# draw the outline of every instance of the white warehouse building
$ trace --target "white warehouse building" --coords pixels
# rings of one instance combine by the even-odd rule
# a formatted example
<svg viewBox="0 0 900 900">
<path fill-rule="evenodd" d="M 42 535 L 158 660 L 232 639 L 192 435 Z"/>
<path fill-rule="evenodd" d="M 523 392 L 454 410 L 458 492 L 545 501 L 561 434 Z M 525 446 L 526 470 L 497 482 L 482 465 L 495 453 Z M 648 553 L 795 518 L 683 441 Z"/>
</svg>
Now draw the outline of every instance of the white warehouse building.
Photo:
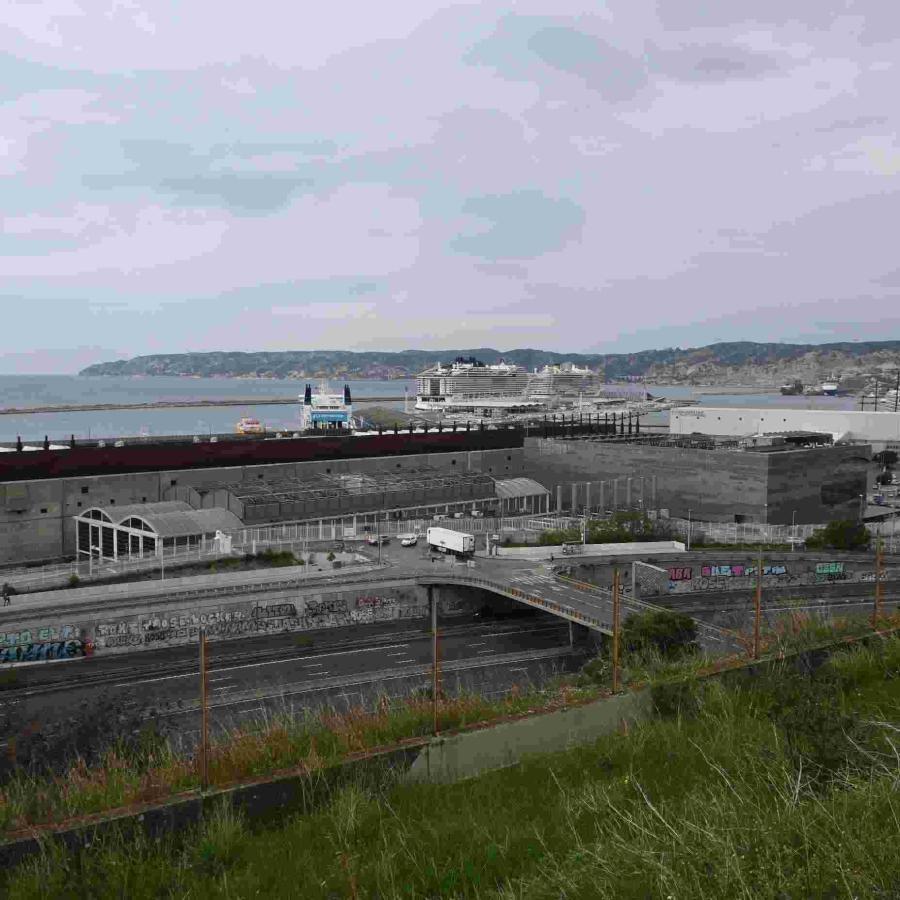
<svg viewBox="0 0 900 900">
<path fill-rule="evenodd" d="M 781 408 L 774 407 L 760 408 L 714 407 L 693 406 L 676 408 L 670 411 L 670 433 L 674 435 L 704 434 L 714 436 L 743 437 L 751 435 L 806 431 L 831 434 L 836 442 L 857 442 L 871 444 L 874 452 L 889 449 L 900 451 L 900 412 Z"/>
</svg>

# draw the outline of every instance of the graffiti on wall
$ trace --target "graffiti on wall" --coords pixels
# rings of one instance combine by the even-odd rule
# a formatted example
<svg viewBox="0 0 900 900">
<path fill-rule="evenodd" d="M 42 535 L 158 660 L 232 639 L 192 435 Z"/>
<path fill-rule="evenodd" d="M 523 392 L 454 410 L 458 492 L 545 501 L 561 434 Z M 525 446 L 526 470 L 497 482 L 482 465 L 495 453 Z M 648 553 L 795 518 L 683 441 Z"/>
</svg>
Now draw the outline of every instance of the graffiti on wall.
<svg viewBox="0 0 900 900">
<path fill-rule="evenodd" d="M 396 598 L 376 596 L 370 596 L 361 596 L 356 598 L 356 608 L 381 608 L 397 604 Z"/>
<path fill-rule="evenodd" d="M 426 617 L 428 611 L 427 604 L 417 603 L 400 606 L 395 598 L 364 596 L 353 602 L 339 596 L 308 600 L 304 603 L 257 604 L 248 611 L 238 609 L 203 612 L 180 612 L 167 616 L 156 616 L 134 621 L 118 621 L 99 624 L 96 629 L 97 646 L 108 648 L 120 648 L 166 642 L 196 640 L 202 627 L 209 638 L 236 637 L 273 632 L 309 630 L 385 620 Z"/>
<path fill-rule="evenodd" d="M 296 606 L 292 603 L 285 603 L 283 604 L 261 605 L 254 606 L 251 612 L 251 618 L 297 617 L 297 613 Z"/>
<path fill-rule="evenodd" d="M 701 577 L 744 577 L 757 575 L 757 566 L 733 565 L 713 565 L 701 567 Z M 762 571 L 762 576 L 778 576 L 788 574 L 785 565 L 776 565 L 772 566 L 764 565 Z"/>
<path fill-rule="evenodd" d="M 692 578 L 683 574 L 687 570 L 676 568 L 669 569 L 669 592 L 684 593 L 694 591 L 718 591 L 730 589 L 750 589 L 755 585 L 757 569 L 755 565 L 705 565 L 700 568 L 700 576 Z M 807 570 L 794 573 L 789 572 L 785 565 L 763 566 L 762 574 L 772 586 L 810 586 L 842 582 L 872 582 L 876 580 L 874 572 L 849 572 L 844 562 L 816 563 Z M 883 572 L 883 579 L 887 581 L 900 577 L 900 570 L 888 569 Z M 675 574 L 681 574 L 682 578 L 675 578 Z"/>
<path fill-rule="evenodd" d="M 69 659 L 92 655 L 93 647 L 91 642 L 78 639 L 73 640 L 30 643 L 0 649 L 0 662 L 20 662 L 43 661 L 59 659 Z"/>
<path fill-rule="evenodd" d="M 688 581 L 692 579 L 692 567 L 672 567 L 668 569 L 669 581 Z"/>
<path fill-rule="evenodd" d="M 77 639 L 80 635 L 79 631 L 74 625 L 63 625 L 61 626 L 47 626 L 14 632 L 0 633 L 0 648 L 48 642 L 52 643 Z"/>
</svg>

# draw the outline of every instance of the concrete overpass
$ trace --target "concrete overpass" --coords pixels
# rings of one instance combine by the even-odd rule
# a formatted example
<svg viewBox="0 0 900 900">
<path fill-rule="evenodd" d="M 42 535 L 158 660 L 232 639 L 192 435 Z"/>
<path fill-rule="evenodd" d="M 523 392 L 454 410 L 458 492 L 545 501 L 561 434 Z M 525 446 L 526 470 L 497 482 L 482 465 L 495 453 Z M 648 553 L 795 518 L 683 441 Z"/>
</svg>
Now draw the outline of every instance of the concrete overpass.
<svg viewBox="0 0 900 900">
<path fill-rule="evenodd" d="M 410 555 L 393 564 L 309 575 L 300 568 L 260 570 L 16 595 L 12 606 L 0 608 L 0 662 L 13 662 L 148 650 L 195 642 L 201 626 L 215 640 L 409 618 L 426 618 L 434 614 L 435 592 L 448 595 L 456 588 L 472 588 L 501 596 L 597 632 L 612 634 L 613 600 L 608 590 L 556 575 L 549 566 L 520 561 L 489 558 L 475 560 L 473 568 L 442 557 L 437 560 Z M 718 649 L 734 645 L 727 632 L 699 622 L 698 631 L 703 647 Z M 636 612 L 660 608 L 623 595 L 620 608 L 623 621 Z"/>
</svg>

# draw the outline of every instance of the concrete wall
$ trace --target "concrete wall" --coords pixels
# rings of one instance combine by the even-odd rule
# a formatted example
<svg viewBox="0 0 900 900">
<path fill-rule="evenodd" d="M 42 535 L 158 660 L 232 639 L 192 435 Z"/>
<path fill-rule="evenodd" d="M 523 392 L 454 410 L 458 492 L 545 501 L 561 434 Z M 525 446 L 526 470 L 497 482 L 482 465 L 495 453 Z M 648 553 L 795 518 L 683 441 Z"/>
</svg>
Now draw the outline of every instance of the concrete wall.
<svg viewBox="0 0 900 900">
<path fill-rule="evenodd" d="M 687 435 L 693 433 L 738 437 L 752 434 L 802 430 L 815 431 L 847 436 L 852 439 L 872 443 L 877 451 L 885 448 L 900 449 L 900 413 L 881 411 L 876 412 L 843 410 L 756 408 L 685 407 L 673 409 L 670 414 L 670 433 Z"/>
<path fill-rule="evenodd" d="M 526 439 L 525 450 L 527 473 L 551 489 L 553 496 L 560 496 L 564 510 L 572 509 L 572 483 L 591 482 L 590 506 L 595 509 L 667 509 L 671 516 L 705 521 L 789 523 L 805 524 L 857 518 L 860 506 L 859 494 L 865 494 L 868 462 L 872 454 L 871 446 L 841 445 L 830 447 L 767 452 L 710 450 L 595 441 Z M 585 489 L 576 490 L 576 511 L 585 501 Z M 640 478 L 644 478 L 644 501 L 640 502 Z M 655 478 L 655 504 L 649 486 Z"/>
<path fill-rule="evenodd" d="M 839 445 L 831 447 L 792 451 L 780 451 L 762 454 L 768 461 L 767 492 L 768 522 L 772 524 L 817 523 L 843 519 L 856 520 L 860 514 L 861 496 L 865 497 L 872 446 Z"/>
<path fill-rule="evenodd" d="M 622 728 L 647 720 L 652 716 L 652 701 L 648 689 L 606 698 L 581 706 L 545 714 L 526 717 L 487 728 L 436 739 L 424 748 L 403 779 L 412 782 L 451 782 L 476 776 L 484 772 L 521 763 L 529 755 L 564 751 L 588 743 Z"/>
<path fill-rule="evenodd" d="M 524 451 L 520 448 L 449 453 L 432 453 L 407 456 L 187 470 L 0 483 L 0 565 L 54 559 L 75 554 L 75 531 L 73 517 L 93 506 L 105 506 L 199 497 L 203 506 L 227 505 L 226 492 L 213 492 L 208 486 L 215 482 L 231 483 L 289 477 L 308 477 L 327 472 L 373 473 L 426 467 L 440 470 L 482 472 L 498 478 L 515 477 L 524 474 Z M 314 518 L 338 514 L 344 510 L 324 506 L 300 511 L 296 518 Z M 383 503 L 384 495 L 372 495 L 375 503 Z M 242 511 L 233 504 L 227 507 L 240 516 Z M 454 496 L 434 501 L 463 499 Z M 253 524 L 258 524 L 264 519 L 254 519 Z"/>
<path fill-rule="evenodd" d="M 562 486 L 563 509 L 571 509 L 571 483 L 592 481 L 591 506 L 596 509 L 603 503 L 606 509 L 639 508 L 640 478 L 644 479 L 644 509 L 652 508 L 652 480 L 655 476 L 656 492 L 655 509 L 668 509 L 672 516 L 687 517 L 689 509 L 695 519 L 734 521 L 735 514 L 745 516 L 747 521 L 761 521 L 765 513 L 767 462 L 762 454 L 684 449 L 602 441 L 548 440 L 528 438 L 524 444 L 527 474 L 548 487 L 555 497 L 557 486 Z M 584 495 L 582 491 L 578 497 L 583 503 Z"/>
<path fill-rule="evenodd" d="M 59 591 L 39 608 L 28 609 L 30 597 L 47 601 L 47 595 L 18 595 L 13 606 L 0 608 L 0 662 L 24 662 L 82 656 L 87 645 L 97 654 L 141 651 L 197 642 L 200 627 L 204 627 L 210 640 L 238 639 L 273 632 L 301 632 L 360 624 L 415 619 L 430 622 L 426 589 L 402 584 L 381 583 L 334 586 L 324 583 L 303 585 L 304 571 L 299 568 L 170 579 L 163 594 L 158 583 L 117 585 Z M 443 586 L 437 590 L 440 620 L 469 614 L 486 602 L 482 592 L 466 587 Z M 246 588 L 241 594 L 222 593 L 222 584 Z M 272 586 L 273 581 L 285 581 L 284 587 Z"/>
</svg>

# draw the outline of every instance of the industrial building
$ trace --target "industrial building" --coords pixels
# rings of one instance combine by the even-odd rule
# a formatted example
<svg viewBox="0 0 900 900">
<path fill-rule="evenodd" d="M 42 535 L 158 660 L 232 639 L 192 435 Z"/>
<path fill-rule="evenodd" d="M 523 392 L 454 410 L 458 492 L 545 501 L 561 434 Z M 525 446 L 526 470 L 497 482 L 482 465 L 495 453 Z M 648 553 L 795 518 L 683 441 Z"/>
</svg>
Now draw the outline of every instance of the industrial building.
<svg viewBox="0 0 900 900">
<path fill-rule="evenodd" d="M 691 406 L 674 408 L 670 413 L 669 432 L 673 435 L 686 435 L 697 434 L 738 438 L 751 435 L 797 431 L 825 432 L 837 443 L 857 443 L 870 444 L 874 453 L 885 449 L 900 450 L 900 413 L 887 411 L 860 411 L 815 409 L 743 408 Z"/>
<path fill-rule="evenodd" d="M 205 546 L 247 528 L 286 522 L 318 521 L 324 534 L 340 534 L 390 519 L 419 519 L 448 514 L 511 516 L 526 514 L 544 515 L 550 512 L 550 490 L 529 478 L 496 479 L 482 472 L 449 472 L 419 467 L 403 476 L 390 473 L 319 475 L 221 484 L 212 482 L 200 487 L 174 487 L 167 495 L 190 498 L 117 506 L 93 507 L 75 517 L 77 555 L 110 560 L 131 556 L 145 557 Z"/>
<path fill-rule="evenodd" d="M 155 556 L 162 550 L 166 552 L 193 549 L 202 543 L 213 541 L 218 533 L 233 532 L 241 527 L 241 522 L 234 514 L 225 509 L 195 509 L 183 501 L 168 501 L 159 503 L 126 505 L 119 507 L 93 508 L 75 517 L 77 555 L 109 559 L 131 556 Z"/>
<path fill-rule="evenodd" d="M 402 509 L 444 511 L 502 505 L 495 482 L 525 475 L 521 433 L 516 446 L 356 458 L 321 459 L 310 461 L 104 474 L 0 482 L 0 564 L 59 559 L 76 555 L 76 519 L 94 509 L 105 510 L 113 526 L 124 522 L 117 512 L 124 508 L 133 515 L 132 506 L 179 501 L 196 510 L 212 509 L 227 510 L 238 520 L 253 523 L 340 516 L 375 509 Z M 443 437 L 465 438 L 469 435 L 449 435 Z"/>
<path fill-rule="evenodd" d="M 247 526 L 269 523 L 317 518 L 340 517 L 371 510 L 395 510 L 398 516 L 401 510 L 424 510 L 437 505 L 466 505 L 473 509 L 495 502 L 494 478 L 485 472 L 447 470 L 421 465 L 416 466 L 397 461 L 393 470 L 366 472 L 351 471 L 303 473 L 245 480 L 235 483 L 210 481 L 195 487 L 184 486 L 172 489 L 171 494 L 196 508 L 223 507 L 231 511 Z"/>
<path fill-rule="evenodd" d="M 781 524 L 816 524 L 833 520 L 858 518 L 866 495 L 868 469 L 873 449 L 868 445 L 820 445 L 829 437 L 817 434 L 798 434 L 743 441 L 667 436 L 547 438 L 526 438 L 525 455 L 527 473 L 552 491 L 557 509 L 581 512 L 586 508 L 601 512 L 623 509 L 668 510 L 669 516 L 709 521 Z"/>
</svg>

